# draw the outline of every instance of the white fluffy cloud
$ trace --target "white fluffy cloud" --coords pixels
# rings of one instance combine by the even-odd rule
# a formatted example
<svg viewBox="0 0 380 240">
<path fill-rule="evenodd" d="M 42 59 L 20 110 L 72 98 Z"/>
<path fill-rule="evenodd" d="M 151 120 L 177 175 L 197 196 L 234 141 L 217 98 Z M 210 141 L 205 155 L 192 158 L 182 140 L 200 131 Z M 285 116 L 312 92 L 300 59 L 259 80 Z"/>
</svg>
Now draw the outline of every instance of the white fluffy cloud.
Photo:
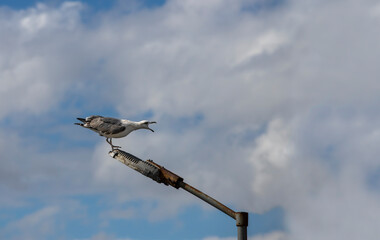
<svg viewBox="0 0 380 240">
<path fill-rule="evenodd" d="M 158 122 L 155 133 L 134 133 L 127 139 L 115 140 L 140 158 L 151 158 L 184 177 L 187 181 L 239 210 L 262 212 L 278 206 L 284 208 L 288 239 L 356 239 L 361 236 L 366 239 L 376 239 L 380 234 L 375 221 L 380 209 L 378 149 L 380 134 L 378 103 L 380 86 L 378 64 L 380 56 L 378 25 L 380 21 L 378 5 L 372 1 L 285 1 L 267 6 L 261 1 L 241 1 L 221 0 L 201 2 L 172 0 L 157 9 L 131 11 L 127 14 L 117 9 L 98 15 L 96 21 L 85 24 L 81 18 L 84 5 L 74 2 L 67 2 L 56 8 L 39 5 L 31 9 L 20 11 L 1 9 L 0 30 L 7 33 L 0 41 L 0 77 L 2 85 L 0 99 L 0 116 L 6 117 L 20 111 L 26 114 L 43 114 L 60 105 L 74 91 L 85 101 L 79 111 L 103 101 L 115 106 L 121 116 L 140 116 L 149 111 Z M 161 209 L 171 216 L 184 205 L 197 202 L 186 195 L 150 182 L 124 168 L 108 156 L 104 139 L 91 158 L 91 166 L 82 177 L 93 181 L 90 191 L 124 190 L 118 197 L 120 202 L 136 199 L 151 198 L 158 202 L 158 208 L 149 210 L 152 220 L 162 216 Z M 11 171 L 0 175 L 3 187 L 14 188 L 22 186 L 22 173 L 26 173 L 38 183 L 51 173 L 37 169 L 27 173 L 8 157 L 1 160 L 1 164 L 11 166 Z M 63 173 L 58 180 L 74 186 L 67 191 L 80 188 L 81 177 L 65 179 Z M 41 155 L 45 157 L 39 164 L 47 163 L 50 156 L 34 150 L 29 150 L 37 160 Z M 18 143 L 21 132 L 15 131 L 5 146 Z M 117 218 L 116 209 L 103 214 L 111 218 Z M 262 239 L 283 239 L 282 233 Z M 86 164 L 78 164 L 77 169 L 86 169 Z M 67 174 L 71 169 L 59 164 Z M 144 189 L 135 187 L 145 181 Z M 0 149 L 0 154 L 6 154 L 5 147 Z"/>
<path fill-rule="evenodd" d="M 378 229 L 372 224 L 379 213 L 379 202 L 380 196 L 378 190 L 370 189 L 368 184 L 368 174 L 373 167 L 378 168 L 377 160 L 374 156 L 378 150 L 372 148 L 366 139 L 370 138 L 372 142 L 374 136 L 373 132 L 367 132 L 358 124 L 358 120 L 336 119 L 321 119 L 314 115 L 315 119 L 305 117 L 302 122 L 294 121 L 290 126 L 276 120 L 270 124 L 266 134 L 257 139 L 256 147 L 250 157 L 254 172 L 254 180 L 252 186 L 256 209 L 265 209 L 275 205 L 282 206 L 286 212 L 286 223 L 293 239 L 318 239 L 322 238 L 333 239 L 347 238 L 352 239 L 359 236 L 364 236 L 369 239 L 376 239 L 379 233 Z M 368 147 L 357 148 L 358 142 L 367 142 Z M 319 124 L 312 124 L 314 129 L 310 128 L 309 124 L 318 120 Z M 356 220 L 364 219 L 365 224 Z M 350 129 L 349 133 L 341 132 Z M 307 129 L 303 126 L 307 122 Z M 298 147 L 294 153 L 294 146 Z M 299 136 L 294 136 L 295 132 Z"/>
<path fill-rule="evenodd" d="M 178 168 L 197 185 L 210 190 L 214 196 L 250 211 L 261 212 L 276 206 L 284 207 L 287 227 L 293 239 L 301 239 L 315 235 L 326 239 L 353 238 L 365 232 L 367 239 L 375 239 L 379 234 L 371 216 L 377 216 L 379 190 L 368 189 L 367 173 L 373 168 L 380 168 L 375 157 L 378 151 L 375 146 L 379 126 L 377 109 L 379 72 L 376 63 L 380 55 L 376 44 L 380 39 L 379 34 L 372 30 L 379 19 L 372 14 L 371 3 L 357 5 L 354 1 L 344 2 L 318 3 L 285 2 L 283 6 L 267 12 L 255 14 L 241 11 L 237 2 L 215 1 L 204 6 L 193 5 L 188 2 L 170 1 L 165 7 L 147 15 L 131 15 L 117 25 L 123 33 L 123 50 L 119 51 L 106 67 L 118 80 L 128 76 L 128 84 L 121 91 L 132 93 L 124 95 L 125 101 L 120 103 L 120 112 L 127 114 L 137 103 L 138 109 L 152 109 L 159 120 L 182 116 L 191 118 L 198 113 L 205 115 L 199 124 L 187 130 L 160 138 L 150 150 L 151 156 L 173 159 L 170 165 L 176 167 L 178 162 L 187 166 Z M 371 211 L 363 228 L 355 228 L 358 219 L 366 219 L 361 213 Z M 195 136 L 183 150 L 172 152 L 173 146 L 182 146 L 190 136 Z M 350 219 L 341 221 L 349 209 L 358 209 Z M 101 28 L 105 31 L 116 22 L 106 22 Z M 169 125 L 164 122 L 162 131 L 171 131 Z M 118 66 L 119 62 L 128 63 L 123 69 Z M 139 150 L 141 141 L 132 145 Z M 238 201 L 233 196 L 244 196 L 242 200 Z M 330 213 L 319 214 L 325 208 Z M 347 204 L 340 204 L 344 198 Z M 181 121 L 176 128 L 181 129 Z M 226 191 L 234 194 L 226 196 Z"/>
<path fill-rule="evenodd" d="M 54 106 L 61 100 L 68 86 L 73 83 L 73 75 L 79 70 L 75 65 L 76 59 L 72 59 L 75 46 L 68 46 L 79 25 L 79 11 L 82 5 L 80 3 L 68 2 L 63 4 L 57 9 L 49 8 L 42 4 L 38 4 L 35 8 L 19 11 L 15 11 L 8 9 L 0 9 L 0 29 L 3 34 L 0 40 L 0 77 L 1 81 L 0 110 L 0 116 L 4 117 L 11 113 L 17 112 L 36 113 L 40 113 Z"/>
</svg>

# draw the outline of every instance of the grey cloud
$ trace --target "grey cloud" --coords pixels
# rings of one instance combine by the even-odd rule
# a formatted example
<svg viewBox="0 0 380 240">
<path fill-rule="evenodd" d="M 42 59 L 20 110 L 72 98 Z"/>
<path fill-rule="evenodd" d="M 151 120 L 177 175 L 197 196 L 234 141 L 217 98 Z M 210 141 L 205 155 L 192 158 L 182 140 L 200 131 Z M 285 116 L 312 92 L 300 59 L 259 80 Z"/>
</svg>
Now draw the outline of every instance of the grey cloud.
<svg viewBox="0 0 380 240">
<path fill-rule="evenodd" d="M 25 42 L 8 45 L 12 49 L 21 49 L 18 55 L 4 49 L 5 55 L 15 62 L 2 60 L 1 77 L 8 80 L 4 88 L 10 95 L 1 95 L 4 100 L 15 99 L 14 103 L 6 104 L 2 100 L 0 113 L 5 116 L 15 109 L 36 112 L 47 111 L 60 102 L 70 87 L 85 92 L 87 86 L 98 84 L 102 87 L 92 87 L 83 95 L 90 96 L 95 90 L 97 97 L 114 105 L 122 116 L 136 116 L 150 110 L 160 129 L 152 136 L 137 134 L 118 141 L 129 151 L 141 157 L 152 158 L 183 176 L 186 180 L 224 202 L 237 208 L 253 212 L 262 212 L 280 205 L 284 210 L 289 239 L 341 239 L 355 239 L 359 236 L 375 240 L 379 234 L 375 219 L 379 208 L 379 189 L 369 188 L 366 181 L 369 170 L 380 166 L 377 162 L 379 84 L 378 62 L 380 54 L 377 46 L 380 36 L 376 30 L 379 22 L 378 5 L 372 2 L 338 1 L 323 2 L 305 1 L 290 1 L 264 13 L 242 11 L 242 2 L 221 0 L 202 3 L 191 1 L 169 1 L 162 7 L 152 10 L 130 12 L 126 15 L 105 12 L 90 29 L 77 18 L 73 23 L 61 20 L 49 26 L 45 34 L 32 37 L 27 42 L 46 54 L 41 56 L 30 49 Z M 117 196 L 121 202 L 148 197 L 157 200 L 162 209 L 172 209 L 171 216 L 180 208 L 196 201 L 182 194 L 144 180 L 108 157 L 105 143 L 98 146 L 91 159 L 92 167 L 86 176 L 94 181 L 93 191 L 126 190 Z M 202 121 L 191 126 L 178 126 L 183 131 L 175 131 L 165 121 L 202 114 Z M 54 33 L 62 21 L 67 28 L 56 40 L 59 44 L 49 45 L 46 36 Z M 38 21 L 38 9 L 20 14 Z M 21 101 L 13 97 L 20 88 L 27 90 Z M 66 65 L 62 67 L 50 53 L 64 57 Z M 66 13 L 62 6 L 60 10 L 47 9 L 39 11 L 57 11 L 67 17 L 78 13 Z M 16 27 L 8 39 L 8 43 L 20 36 Z M 94 78 L 92 82 L 74 80 L 82 77 Z M 146 188 L 136 188 L 136 183 L 145 184 Z M 69 181 L 76 189 L 80 188 L 75 181 Z M 161 214 L 158 210 L 149 217 L 153 218 Z M 30 33 L 44 29 L 38 25 Z M 19 13 L 10 13 L 20 21 Z M 172 206 L 178 200 L 184 204 Z M 3 28 L 8 22 L 2 18 Z M 68 45 L 76 47 L 71 52 Z M 30 74 L 34 81 L 28 81 Z M 14 84 L 8 79 L 16 79 Z"/>
</svg>

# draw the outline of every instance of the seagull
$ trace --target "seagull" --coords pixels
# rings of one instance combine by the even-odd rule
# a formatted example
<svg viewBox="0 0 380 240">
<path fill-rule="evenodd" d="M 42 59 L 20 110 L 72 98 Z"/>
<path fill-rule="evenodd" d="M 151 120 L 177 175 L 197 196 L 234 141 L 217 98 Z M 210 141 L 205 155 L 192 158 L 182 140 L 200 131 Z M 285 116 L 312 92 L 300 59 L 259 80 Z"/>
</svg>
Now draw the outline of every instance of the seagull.
<svg viewBox="0 0 380 240">
<path fill-rule="evenodd" d="M 93 115 L 85 118 L 76 118 L 82 123 L 75 123 L 73 124 L 78 125 L 96 132 L 101 136 L 106 137 L 106 141 L 111 145 L 112 151 L 115 149 L 121 148 L 120 146 L 116 146 L 112 144 L 112 138 L 121 138 L 126 136 L 130 133 L 135 130 L 142 129 L 147 129 L 153 132 L 155 131 L 153 129 L 149 128 L 149 124 L 153 124 L 157 122 L 153 121 L 143 120 L 142 121 L 136 122 L 124 119 L 120 119 L 108 117 L 105 117 L 97 115 Z"/>
</svg>

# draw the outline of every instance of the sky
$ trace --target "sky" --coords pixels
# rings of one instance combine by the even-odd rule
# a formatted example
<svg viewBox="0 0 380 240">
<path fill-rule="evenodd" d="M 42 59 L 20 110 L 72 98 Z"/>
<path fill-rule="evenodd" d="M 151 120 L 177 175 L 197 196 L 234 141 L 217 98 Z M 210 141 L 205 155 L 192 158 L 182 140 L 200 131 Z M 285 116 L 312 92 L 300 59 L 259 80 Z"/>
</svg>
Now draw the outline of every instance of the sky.
<svg viewBox="0 0 380 240">
<path fill-rule="evenodd" d="M 301 0 L 220 0 L 198 1 L 191 0 L 65 1 L 20 1 L 2 0 L 0 7 L 0 239 L 144 240 L 149 239 L 226 240 L 236 239 L 236 228 L 234 220 L 184 191 L 158 184 L 125 166 L 108 155 L 110 148 L 103 137 L 73 124 L 78 116 L 101 115 L 138 121 L 144 119 L 158 122 L 152 126 L 155 132 L 140 130 L 113 142 L 140 159 L 151 159 L 182 177 L 190 184 L 235 210 L 249 212 L 248 240 L 318 240 L 355 239 L 377 240 L 380 233 L 378 225 L 380 213 L 380 93 L 380 31 L 380 5 L 378 1 L 333 0 L 329 1 Z"/>
</svg>

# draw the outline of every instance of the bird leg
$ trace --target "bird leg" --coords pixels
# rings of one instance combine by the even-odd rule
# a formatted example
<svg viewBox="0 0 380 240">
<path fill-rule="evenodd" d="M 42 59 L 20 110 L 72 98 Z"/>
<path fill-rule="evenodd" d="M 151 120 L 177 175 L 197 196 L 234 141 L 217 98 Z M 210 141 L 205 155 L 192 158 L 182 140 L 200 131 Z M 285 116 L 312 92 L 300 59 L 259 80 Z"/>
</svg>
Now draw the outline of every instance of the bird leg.
<svg viewBox="0 0 380 240">
<path fill-rule="evenodd" d="M 116 146 L 112 144 L 112 138 L 106 138 L 107 144 L 108 142 L 111 146 L 113 152 L 114 149 L 122 148 L 120 146 Z"/>
</svg>

